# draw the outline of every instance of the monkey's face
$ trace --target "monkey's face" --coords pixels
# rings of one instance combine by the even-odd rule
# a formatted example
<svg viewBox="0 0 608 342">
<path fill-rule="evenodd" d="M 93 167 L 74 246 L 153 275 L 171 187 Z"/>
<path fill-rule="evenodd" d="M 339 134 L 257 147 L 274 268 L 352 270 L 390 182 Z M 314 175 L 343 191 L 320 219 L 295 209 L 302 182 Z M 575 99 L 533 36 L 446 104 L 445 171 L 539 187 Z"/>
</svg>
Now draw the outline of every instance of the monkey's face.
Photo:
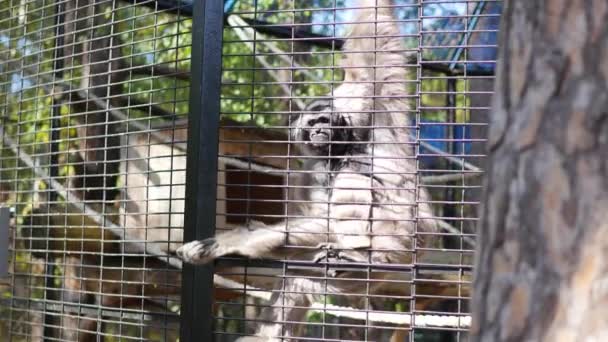
<svg viewBox="0 0 608 342">
<path fill-rule="evenodd" d="M 310 148 L 315 150 L 319 153 L 328 153 L 332 143 L 340 142 L 345 140 L 344 129 L 345 124 L 333 111 L 332 105 L 331 101 L 323 100 L 319 100 L 312 103 L 307 106 L 306 111 L 302 114 L 300 124 L 302 125 L 301 138 L 304 143 Z"/>
<path fill-rule="evenodd" d="M 303 113 L 300 114 L 292 125 L 295 129 L 293 135 L 294 139 L 304 145 L 303 151 L 312 155 L 343 155 L 352 145 L 357 139 L 355 132 L 359 129 L 354 129 L 351 116 L 339 111 L 332 105 L 332 101 L 326 100 L 318 100 L 310 104 Z"/>
<path fill-rule="evenodd" d="M 329 144 L 333 140 L 333 130 L 330 118 L 330 115 L 318 114 L 320 115 L 305 115 L 304 120 L 306 120 L 306 125 L 302 133 L 304 142 L 315 148 L 322 148 Z"/>
</svg>

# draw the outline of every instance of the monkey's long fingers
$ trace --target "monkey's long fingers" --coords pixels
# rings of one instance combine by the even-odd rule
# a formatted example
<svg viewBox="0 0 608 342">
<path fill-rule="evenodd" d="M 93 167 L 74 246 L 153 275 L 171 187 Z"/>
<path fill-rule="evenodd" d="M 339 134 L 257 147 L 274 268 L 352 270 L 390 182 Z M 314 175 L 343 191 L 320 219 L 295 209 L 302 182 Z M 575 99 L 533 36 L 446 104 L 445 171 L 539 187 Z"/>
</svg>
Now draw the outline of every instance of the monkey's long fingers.
<svg viewBox="0 0 608 342">
<path fill-rule="evenodd" d="M 196 264 L 205 264 L 211 261 L 217 257 L 222 255 L 218 249 L 218 245 L 215 238 L 208 238 L 208 239 L 189 242 L 181 247 L 176 251 L 177 255 L 185 262 Z"/>
<path fill-rule="evenodd" d="M 338 244 L 334 242 L 322 242 L 318 244 L 317 244 L 316 248 L 319 249 L 324 250 L 327 252 L 335 251 L 339 250 Z"/>
<path fill-rule="evenodd" d="M 318 263 L 322 261 L 328 261 L 332 258 L 337 258 L 339 251 L 336 243 L 330 242 L 320 242 L 315 248 L 322 250 L 316 254 L 313 258 L 314 262 Z"/>
</svg>

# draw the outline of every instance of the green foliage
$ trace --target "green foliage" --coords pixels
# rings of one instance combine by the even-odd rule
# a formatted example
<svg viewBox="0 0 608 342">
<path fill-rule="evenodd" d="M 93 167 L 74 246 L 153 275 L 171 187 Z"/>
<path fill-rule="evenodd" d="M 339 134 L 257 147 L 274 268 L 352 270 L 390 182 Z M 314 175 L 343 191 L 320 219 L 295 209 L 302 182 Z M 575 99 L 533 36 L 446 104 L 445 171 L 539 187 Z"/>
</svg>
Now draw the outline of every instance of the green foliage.
<svg viewBox="0 0 608 342">
<path fill-rule="evenodd" d="M 231 119 L 243 122 L 251 122 L 261 126 L 268 126 L 282 124 L 286 122 L 288 112 L 299 109 L 298 102 L 308 102 L 310 98 L 326 94 L 330 88 L 329 82 L 340 80 L 342 76 L 331 69 L 322 67 L 335 66 L 338 56 L 329 50 L 302 43 L 285 41 L 258 33 L 247 41 L 243 42 L 236 31 L 242 29 L 227 27 L 224 31 L 224 40 L 222 65 L 223 69 L 222 106 L 222 113 Z M 233 12 L 252 19 L 260 19 L 272 23 L 311 23 L 313 11 L 287 11 L 293 8 L 290 2 L 258 1 L 257 11 L 263 12 L 271 9 L 275 11 L 258 16 L 252 2 L 240 1 Z M 317 1 L 319 6 L 331 7 L 332 1 Z M 309 7 L 303 3 L 294 8 L 305 8 Z"/>
<path fill-rule="evenodd" d="M 455 91 L 452 93 L 448 92 L 446 76 L 441 73 L 425 71 L 421 83 L 421 104 L 422 102 L 421 115 L 422 119 L 426 121 L 449 122 L 448 103 L 448 96 L 453 95 L 455 103 L 449 109 L 453 109 L 454 118 L 454 122 L 460 123 L 464 123 L 468 121 L 468 112 L 467 105 L 469 101 L 465 91 L 468 87 L 467 81 L 460 78 L 455 78 Z"/>
</svg>

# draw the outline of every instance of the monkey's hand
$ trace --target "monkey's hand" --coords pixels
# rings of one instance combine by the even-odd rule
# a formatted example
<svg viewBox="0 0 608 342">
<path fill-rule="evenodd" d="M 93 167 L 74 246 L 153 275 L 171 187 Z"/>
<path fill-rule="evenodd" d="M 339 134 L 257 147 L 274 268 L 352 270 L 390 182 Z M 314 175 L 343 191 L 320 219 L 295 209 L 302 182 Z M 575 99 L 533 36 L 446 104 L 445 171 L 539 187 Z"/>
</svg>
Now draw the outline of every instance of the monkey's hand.
<svg viewBox="0 0 608 342">
<path fill-rule="evenodd" d="M 185 262 L 196 264 L 205 264 L 210 262 L 219 257 L 231 254 L 239 254 L 244 256 L 248 256 L 241 243 L 247 240 L 248 230 L 241 228 L 237 228 L 220 234 L 216 236 L 201 240 L 192 241 L 183 245 L 183 246 L 176 250 L 177 255 Z"/>
<path fill-rule="evenodd" d="M 220 249 L 216 239 L 212 237 L 207 239 L 194 241 L 185 244 L 176 250 L 177 255 L 185 262 L 196 264 L 205 264 L 218 257 L 230 253 L 222 252 Z"/>
<path fill-rule="evenodd" d="M 313 259 L 315 262 L 319 262 L 325 259 L 327 260 L 332 259 L 336 259 L 340 258 L 340 254 L 341 252 L 340 248 L 337 243 L 329 242 L 324 242 L 317 244 L 316 249 L 322 250 L 318 253 L 317 253 Z"/>
<path fill-rule="evenodd" d="M 256 229 L 238 228 L 223 232 L 214 237 L 187 243 L 178 249 L 176 253 L 183 261 L 195 264 L 205 264 L 210 262 L 219 257 L 230 255 L 238 255 L 251 258 L 259 258 L 268 257 L 270 252 L 275 248 L 282 245 L 285 240 L 285 235 L 283 232 L 262 227 Z"/>
</svg>

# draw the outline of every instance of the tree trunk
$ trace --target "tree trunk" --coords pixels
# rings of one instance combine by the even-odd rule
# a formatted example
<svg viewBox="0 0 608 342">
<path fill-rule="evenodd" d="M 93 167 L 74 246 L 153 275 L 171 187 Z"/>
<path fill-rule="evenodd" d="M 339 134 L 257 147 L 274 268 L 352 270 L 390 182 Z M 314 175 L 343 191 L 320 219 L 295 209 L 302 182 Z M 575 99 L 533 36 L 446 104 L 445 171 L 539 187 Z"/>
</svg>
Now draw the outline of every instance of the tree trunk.
<svg viewBox="0 0 608 342">
<path fill-rule="evenodd" d="M 69 0 L 67 4 L 65 31 L 66 42 L 65 53 L 68 62 L 72 59 L 71 63 L 66 65 L 73 66 L 74 60 L 69 57 L 79 53 L 80 65 L 82 73 L 80 87 L 71 93 L 70 102 L 72 109 L 71 116 L 77 120 L 81 161 L 75 164 L 76 175 L 72 177 L 73 187 L 79 190 L 83 200 L 112 201 L 118 192 L 115 188 L 119 166 L 120 150 L 120 137 L 117 133 L 120 125 L 109 110 L 109 105 L 117 105 L 117 95 L 122 94 L 122 83 L 126 78 L 127 74 L 124 69 L 119 40 L 112 27 L 116 23 L 106 17 L 106 11 L 113 3 L 103 0 Z M 101 100 L 103 107 L 91 98 L 93 96 Z M 81 90 L 85 91 L 87 97 L 82 96 Z M 77 34 L 74 30 L 80 30 Z M 79 39 L 85 40 L 79 43 Z"/>
<path fill-rule="evenodd" d="M 479 229 L 476 275 L 474 286 L 472 335 L 474 341 L 608 341 L 608 24 L 607 20 L 608 4 L 605 0 L 547 0 L 543 1 L 513 0 L 504 3 L 496 91 L 492 111 L 488 145 L 489 157 L 484 204 Z"/>
</svg>

